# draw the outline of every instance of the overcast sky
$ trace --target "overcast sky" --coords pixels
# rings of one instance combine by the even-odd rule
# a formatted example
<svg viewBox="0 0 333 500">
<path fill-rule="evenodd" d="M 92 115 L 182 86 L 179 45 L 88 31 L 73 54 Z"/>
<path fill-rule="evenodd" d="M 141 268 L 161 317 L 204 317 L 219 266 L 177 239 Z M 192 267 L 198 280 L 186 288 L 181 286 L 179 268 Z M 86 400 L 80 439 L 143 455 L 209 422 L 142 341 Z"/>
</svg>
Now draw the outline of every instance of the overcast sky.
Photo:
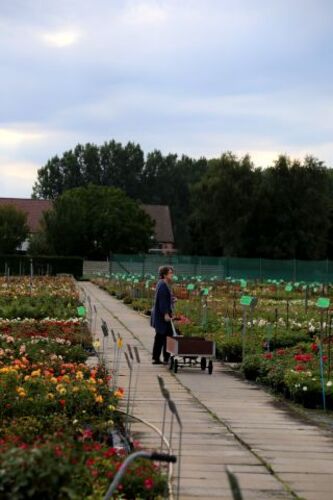
<svg viewBox="0 0 333 500">
<path fill-rule="evenodd" d="M 282 152 L 301 159 L 310 152 L 333 167 L 333 0 L 35 0 L 0 0 L 0 196 L 15 197 L 30 197 L 37 170 L 52 156 L 73 147 L 79 142 L 93 142 L 100 144 L 113 138 L 122 142 L 132 141 L 140 143 L 146 153 L 155 148 L 168 152 L 210 157 L 219 155 L 229 149 L 241 155 L 249 152 L 258 166 L 267 166 Z"/>
</svg>

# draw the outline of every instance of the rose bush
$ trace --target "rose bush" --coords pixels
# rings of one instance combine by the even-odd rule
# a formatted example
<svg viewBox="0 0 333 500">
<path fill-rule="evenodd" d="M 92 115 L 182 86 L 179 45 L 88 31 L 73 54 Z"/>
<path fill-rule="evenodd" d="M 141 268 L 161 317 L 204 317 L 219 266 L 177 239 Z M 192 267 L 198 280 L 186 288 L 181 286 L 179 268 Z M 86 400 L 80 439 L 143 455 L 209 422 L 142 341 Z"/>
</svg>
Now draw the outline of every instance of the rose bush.
<svg viewBox="0 0 333 500">
<path fill-rule="evenodd" d="M 6 500 L 40 499 L 77 500 L 82 499 L 101 500 L 104 496 L 108 486 L 124 459 L 125 444 L 121 436 L 122 422 L 117 409 L 119 400 L 124 396 L 121 387 L 112 392 L 110 388 L 110 377 L 103 365 L 92 366 L 85 364 L 88 349 L 92 347 L 92 339 L 85 320 L 75 317 L 79 301 L 74 282 L 69 278 L 34 278 L 32 288 L 29 279 L 11 280 L 0 279 L 0 315 L 8 316 L 0 320 L 0 498 Z M 152 499 L 164 494 L 166 481 L 154 464 L 141 461 L 134 463 L 118 488 L 117 498 L 140 498 Z M 23 314 L 32 318 L 19 319 Z"/>
</svg>

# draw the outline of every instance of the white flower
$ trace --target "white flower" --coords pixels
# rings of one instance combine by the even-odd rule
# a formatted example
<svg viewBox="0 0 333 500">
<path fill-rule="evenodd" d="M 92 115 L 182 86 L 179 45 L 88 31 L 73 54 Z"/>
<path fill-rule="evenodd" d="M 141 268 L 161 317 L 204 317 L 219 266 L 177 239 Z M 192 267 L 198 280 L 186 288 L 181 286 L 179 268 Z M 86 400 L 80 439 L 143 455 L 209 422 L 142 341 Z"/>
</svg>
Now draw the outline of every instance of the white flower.
<svg viewBox="0 0 333 500">
<path fill-rule="evenodd" d="M 260 319 L 258 323 L 259 328 L 260 327 L 264 327 L 267 323 L 268 322 L 264 319 Z"/>
<path fill-rule="evenodd" d="M 326 385 L 329 387 L 331 387 L 333 384 L 333 382 L 332 381 L 328 381 Z"/>
<path fill-rule="evenodd" d="M 303 388 L 303 391 L 307 391 L 308 390 L 307 386 L 303 386 L 302 390 Z"/>
</svg>

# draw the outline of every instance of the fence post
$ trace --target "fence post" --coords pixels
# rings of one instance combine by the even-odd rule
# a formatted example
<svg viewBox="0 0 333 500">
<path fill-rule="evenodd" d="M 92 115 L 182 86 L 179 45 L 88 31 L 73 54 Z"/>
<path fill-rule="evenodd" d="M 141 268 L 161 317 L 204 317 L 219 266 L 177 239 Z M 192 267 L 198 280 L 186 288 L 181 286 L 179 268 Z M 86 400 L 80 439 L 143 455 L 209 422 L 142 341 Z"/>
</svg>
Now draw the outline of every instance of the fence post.
<svg viewBox="0 0 333 500">
<path fill-rule="evenodd" d="M 142 261 L 142 278 L 144 278 L 145 274 L 145 254 L 143 254 Z"/>
<path fill-rule="evenodd" d="M 226 274 L 228 278 L 230 275 L 230 263 L 228 255 L 226 258 Z"/>
<path fill-rule="evenodd" d="M 218 268 L 221 276 L 220 276 L 223 281 L 226 277 L 225 272 L 225 266 L 223 264 L 223 257 L 219 257 L 219 263 Z"/>
<path fill-rule="evenodd" d="M 112 270 L 112 252 L 110 252 L 109 259 L 109 275 L 111 278 Z"/>
<path fill-rule="evenodd" d="M 295 258 L 293 260 L 293 281 L 296 282 L 297 280 L 297 262 Z"/>
</svg>

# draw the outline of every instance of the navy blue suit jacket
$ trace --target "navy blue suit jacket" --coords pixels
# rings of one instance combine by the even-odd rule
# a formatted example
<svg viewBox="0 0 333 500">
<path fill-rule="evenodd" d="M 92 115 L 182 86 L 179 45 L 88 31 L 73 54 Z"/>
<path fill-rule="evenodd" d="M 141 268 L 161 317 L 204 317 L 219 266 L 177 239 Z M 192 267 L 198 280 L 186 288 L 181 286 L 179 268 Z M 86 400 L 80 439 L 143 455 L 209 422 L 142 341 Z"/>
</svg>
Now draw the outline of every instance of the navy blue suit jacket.
<svg viewBox="0 0 333 500">
<path fill-rule="evenodd" d="M 164 281 L 160 280 L 157 285 L 156 290 L 155 301 L 154 306 L 152 312 L 152 325 L 155 329 L 157 333 L 162 334 L 166 334 L 171 331 L 171 326 L 170 322 L 165 321 L 164 316 L 166 314 L 172 315 L 172 298 L 170 289 Z"/>
</svg>

